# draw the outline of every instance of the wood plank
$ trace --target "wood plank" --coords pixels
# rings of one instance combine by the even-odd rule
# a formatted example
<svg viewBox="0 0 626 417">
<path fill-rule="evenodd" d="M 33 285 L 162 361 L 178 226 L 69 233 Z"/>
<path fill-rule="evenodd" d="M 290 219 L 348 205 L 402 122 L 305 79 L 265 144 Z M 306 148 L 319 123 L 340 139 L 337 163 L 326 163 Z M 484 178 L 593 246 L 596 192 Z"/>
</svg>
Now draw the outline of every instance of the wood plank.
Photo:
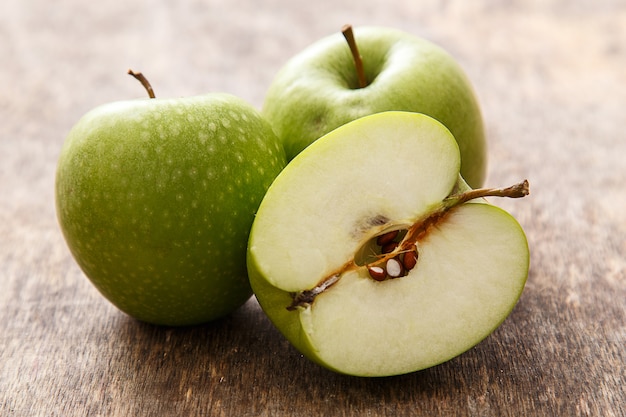
<svg viewBox="0 0 626 417">
<path fill-rule="evenodd" d="M 376 416 L 622 416 L 626 413 L 626 210 L 623 119 L 626 102 L 626 9 L 618 2 L 419 2 L 404 0 L 383 7 L 373 0 L 363 0 L 355 10 L 349 2 L 322 0 L 304 6 L 282 0 L 266 4 L 243 0 L 218 7 L 210 3 L 134 4 L 113 0 L 93 8 L 65 0 L 54 2 L 8 2 L 0 19 L 0 86 L 0 275 L 0 416 L 157 416 L 182 415 L 205 416 L 357 415 Z M 140 323 L 120 313 L 97 293 L 71 258 L 56 223 L 53 196 L 55 162 L 65 134 L 83 113 L 101 103 L 143 95 L 124 71 L 139 62 L 155 86 L 157 96 L 180 96 L 215 90 L 230 91 L 260 106 L 267 85 L 284 60 L 317 38 L 340 28 L 349 18 L 353 24 L 375 21 L 426 36 L 448 48 L 468 71 L 483 107 L 490 145 L 489 185 L 503 186 L 528 177 L 532 194 L 524 200 L 496 202 L 514 214 L 527 232 L 531 249 L 531 270 L 525 293 L 509 318 L 492 335 L 470 351 L 437 367 L 398 377 L 368 379 L 338 375 L 313 364 L 296 352 L 271 325 L 254 299 L 227 318 L 206 325 L 187 328 L 163 328 Z"/>
</svg>

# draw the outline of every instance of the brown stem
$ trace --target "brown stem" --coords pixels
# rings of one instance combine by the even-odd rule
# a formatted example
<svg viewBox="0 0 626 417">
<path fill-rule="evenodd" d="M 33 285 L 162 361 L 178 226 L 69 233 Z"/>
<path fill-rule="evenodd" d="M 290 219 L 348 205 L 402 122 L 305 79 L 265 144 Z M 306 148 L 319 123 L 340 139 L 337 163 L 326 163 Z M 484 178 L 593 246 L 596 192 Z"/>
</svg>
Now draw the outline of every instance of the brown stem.
<svg viewBox="0 0 626 417">
<path fill-rule="evenodd" d="M 529 183 L 527 179 L 521 182 L 512 186 L 504 188 L 486 188 L 470 190 L 462 193 L 450 196 L 444 200 L 444 205 L 454 207 L 477 198 L 494 197 L 520 198 L 529 194 Z"/>
<path fill-rule="evenodd" d="M 502 188 L 487 188 L 475 189 L 452 195 L 446 198 L 438 208 L 429 214 L 426 218 L 416 222 L 409 229 L 403 240 L 398 246 L 397 252 L 384 256 L 373 264 L 381 263 L 394 256 L 399 252 L 407 250 L 413 246 L 426 232 L 430 227 L 440 221 L 450 210 L 467 202 L 478 198 L 493 197 L 520 198 L 529 194 L 529 183 L 527 179 L 510 187 Z"/>
<path fill-rule="evenodd" d="M 353 57 L 357 74 L 359 84 L 359 88 L 363 88 L 367 86 L 367 81 L 363 67 L 362 58 L 358 50 L 354 35 L 352 25 L 347 24 L 342 27 L 342 33 L 348 44 Z"/>
<path fill-rule="evenodd" d="M 141 82 L 142 86 L 143 85 L 147 92 L 150 98 L 155 98 L 155 95 L 151 85 L 145 76 L 140 72 L 136 72 L 129 68 L 128 73 L 128 74 L 132 75 L 134 78 Z"/>
<path fill-rule="evenodd" d="M 472 190 L 452 195 L 443 200 L 440 206 L 423 218 L 415 222 L 408 230 L 404 238 L 393 251 L 380 256 L 376 261 L 365 266 L 368 268 L 384 264 L 390 259 L 394 258 L 400 254 L 413 250 L 416 244 L 424 235 L 431 226 L 437 223 L 452 209 L 477 198 L 492 197 L 520 198 L 529 194 L 529 182 L 525 180 L 512 186 L 504 188 L 484 188 Z M 286 308 L 289 310 L 295 310 L 299 307 L 303 307 L 311 305 L 317 296 L 338 282 L 344 273 L 360 267 L 352 260 L 345 264 L 337 271 L 328 276 L 312 289 L 299 292 L 294 294 L 292 304 Z"/>
</svg>

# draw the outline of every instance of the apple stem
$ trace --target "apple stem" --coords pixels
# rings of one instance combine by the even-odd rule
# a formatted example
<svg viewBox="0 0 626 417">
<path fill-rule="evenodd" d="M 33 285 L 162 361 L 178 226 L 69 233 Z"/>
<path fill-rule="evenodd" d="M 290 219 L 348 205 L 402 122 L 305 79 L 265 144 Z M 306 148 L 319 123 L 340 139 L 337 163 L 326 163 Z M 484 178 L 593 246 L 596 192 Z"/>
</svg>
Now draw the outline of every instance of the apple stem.
<svg viewBox="0 0 626 417">
<path fill-rule="evenodd" d="M 342 29 L 342 33 L 348 44 L 353 57 L 357 74 L 359 84 L 359 88 L 363 88 L 368 85 L 363 66 L 362 59 L 360 54 L 356 43 L 352 26 L 349 24 L 345 24 Z"/>
<path fill-rule="evenodd" d="M 396 246 L 394 250 L 379 257 L 375 262 L 365 265 L 369 269 L 385 264 L 389 260 L 394 258 L 401 253 L 408 253 L 415 250 L 417 243 L 424 235 L 431 226 L 437 223 L 452 209 L 474 199 L 488 197 L 522 198 L 529 194 L 529 184 L 528 179 L 512 186 L 503 188 L 484 188 L 471 190 L 451 195 L 444 199 L 439 207 L 425 217 L 413 224 L 408 230 L 401 242 Z M 291 311 L 300 307 L 306 307 L 311 305 L 317 296 L 338 282 L 344 273 L 360 267 L 352 260 L 345 264 L 336 272 L 330 275 L 319 284 L 311 290 L 307 290 L 292 294 L 293 302 L 286 309 Z M 411 269 L 416 265 L 412 265 Z"/>
<path fill-rule="evenodd" d="M 153 89 L 151 85 L 145 76 L 140 72 L 135 72 L 134 70 L 130 69 L 129 68 L 128 73 L 128 74 L 132 75 L 134 78 L 141 82 L 142 86 L 143 85 L 147 92 L 150 98 L 155 98 L 155 95 Z"/>
<path fill-rule="evenodd" d="M 430 227 L 438 222 L 452 209 L 472 200 L 480 198 L 491 197 L 521 198 L 529 194 L 529 183 L 527 179 L 512 186 L 504 188 L 483 188 L 471 190 L 452 195 L 443 200 L 439 208 L 430 213 L 427 217 L 414 223 L 409 229 L 403 240 L 398 247 L 398 251 L 402 251 L 416 244 L 419 239 L 423 236 Z M 385 261 L 393 254 L 386 255 L 378 261 L 376 263 Z"/>
<path fill-rule="evenodd" d="M 529 183 L 527 179 L 510 187 L 502 188 L 484 188 L 471 190 L 450 196 L 444 200 L 444 207 L 451 208 L 477 198 L 494 197 L 521 198 L 529 194 Z"/>
</svg>

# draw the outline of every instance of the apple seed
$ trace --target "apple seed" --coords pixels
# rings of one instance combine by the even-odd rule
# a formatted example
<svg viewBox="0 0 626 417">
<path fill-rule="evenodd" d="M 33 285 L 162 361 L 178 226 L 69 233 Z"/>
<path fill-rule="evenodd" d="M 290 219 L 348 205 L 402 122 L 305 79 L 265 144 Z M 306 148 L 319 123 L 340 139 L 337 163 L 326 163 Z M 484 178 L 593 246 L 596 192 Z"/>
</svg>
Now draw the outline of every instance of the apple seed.
<svg viewBox="0 0 626 417">
<path fill-rule="evenodd" d="M 386 266 L 386 271 L 388 275 L 392 278 L 397 278 L 403 275 L 404 270 L 402 265 L 396 258 L 392 258 L 387 261 Z"/>
<path fill-rule="evenodd" d="M 418 256 L 417 248 L 414 246 L 413 250 L 407 251 L 409 252 L 404 253 L 403 258 L 403 264 L 404 268 L 408 271 L 413 269 L 415 266 L 417 262 Z"/>
<path fill-rule="evenodd" d="M 374 280 L 378 281 L 382 281 L 386 279 L 387 277 L 387 272 L 382 267 L 378 266 L 372 266 L 367 268 L 370 275 Z"/>
<path fill-rule="evenodd" d="M 398 236 L 399 232 L 399 230 L 395 230 L 388 232 L 381 235 L 377 237 L 376 242 L 377 245 L 382 247 L 389 243 L 390 243 Z"/>
<path fill-rule="evenodd" d="M 382 246 L 381 250 L 381 254 L 387 254 L 392 252 L 397 248 L 399 244 L 398 242 L 392 242 L 394 241 L 391 242 L 386 244 Z"/>
</svg>

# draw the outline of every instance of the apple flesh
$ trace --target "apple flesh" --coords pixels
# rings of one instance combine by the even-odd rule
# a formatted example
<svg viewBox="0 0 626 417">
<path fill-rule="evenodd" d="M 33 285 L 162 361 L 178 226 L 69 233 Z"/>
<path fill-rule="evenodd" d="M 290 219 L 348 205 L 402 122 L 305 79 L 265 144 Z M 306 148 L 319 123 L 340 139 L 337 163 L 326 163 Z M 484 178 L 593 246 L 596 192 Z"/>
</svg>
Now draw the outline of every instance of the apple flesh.
<svg viewBox="0 0 626 417">
<path fill-rule="evenodd" d="M 383 112 L 350 122 L 318 140 L 293 159 L 272 184 L 262 202 L 252 227 L 248 248 L 248 269 L 252 287 L 261 306 L 271 320 L 293 345 L 311 360 L 340 373 L 362 376 L 381 376 L 402 374 L 430 367 L 455 357 L 483 340 L 508 316 L 521 294 L 527 277 L 529 262 L 528 246 L 523 230 L 512 216 L 480 197 L 495 196 L 521 197 L 527 193 L 527 183 L 509 189 L 471 190 L 459 175 L 460 155 L 455 139 L 442 124 L 425 115 L 405 112 Z M 403 261 L 410 251 L 418 258 L 396 278 L 375 276 L 379 269 L 390 273 L 389 260 Z M 380 247 L 381 237 L 398 230 L 395 248 L 385 254 Z"/>
<path fill-rule="evenodd" d="M 338 33 L 321 39 L 290 59 L 279 72 L 268 89 L 262 111 L 283 143 L 289 160 L 319 137 L 348 122 L 367 115 L 385 111 L 408 111 L 426 114 L 438 120 L 448 128 L 458 142 L 462 159 L 461 175 L 474 188 L 482 186 L 485 178 L 487 161 L 485 133 L 480 108 L 471 84 L 460 65 L 441 47 L 405 32 L 383 27 L 356 27 L 353 33 L 361 57 L 367 86 L 360 87 L 354 59 L 346 40 Z"/>
<path fill-rule="evenodd" d="M 68 135 L 58 161 L 55 192 L 58 221 L 70 250 L 82 270 L 101 293 L 121 310 L 140 320 L 156 324 L 181 326 L 206 322 L 228 314 L 246 301 L 252 294 L 245 267 L 247 239 L 254 215 L 267 188 L 286 163 L 283 149 L 269 125 L 251 105 L 240 99 L 227 94 L 209 94 L 202 96 L 173 99 L 151 99 L 117 102 L 98 107 L 81 118 Z"/>
</svg>

